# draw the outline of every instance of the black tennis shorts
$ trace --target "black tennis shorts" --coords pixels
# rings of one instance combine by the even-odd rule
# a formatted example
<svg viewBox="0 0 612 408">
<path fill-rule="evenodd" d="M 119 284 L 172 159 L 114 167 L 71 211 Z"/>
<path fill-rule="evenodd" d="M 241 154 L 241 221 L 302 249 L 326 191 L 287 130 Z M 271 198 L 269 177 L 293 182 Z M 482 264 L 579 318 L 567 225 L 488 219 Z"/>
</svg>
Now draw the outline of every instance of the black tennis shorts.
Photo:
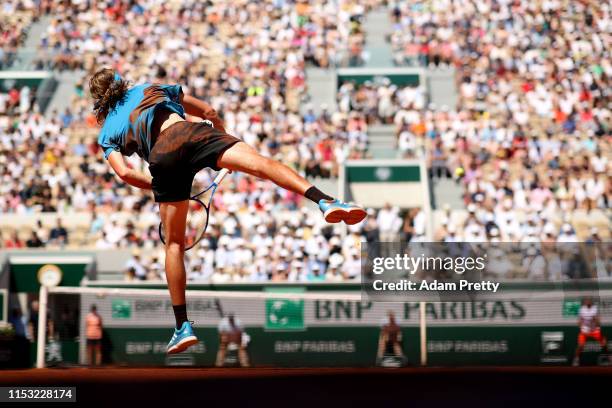
<svg viewBox="0 0 612 408">
<path fill-rule="evenodd" d="M 186 200 L 190 198 L 192 184 L 195 174 L 202 169 L 207 167 L 216 170 L 221 170 L 216 166 L 218 157 L 227 149 L 241 140 L 203 123 L 198 123 L 182 121 L 172 125 L 160 133 L 156 139 L 153 147 L 149 156 L 149 167 L 152 177 L 152 189 L 156 202 L 170 202 Z"/>
</svg>

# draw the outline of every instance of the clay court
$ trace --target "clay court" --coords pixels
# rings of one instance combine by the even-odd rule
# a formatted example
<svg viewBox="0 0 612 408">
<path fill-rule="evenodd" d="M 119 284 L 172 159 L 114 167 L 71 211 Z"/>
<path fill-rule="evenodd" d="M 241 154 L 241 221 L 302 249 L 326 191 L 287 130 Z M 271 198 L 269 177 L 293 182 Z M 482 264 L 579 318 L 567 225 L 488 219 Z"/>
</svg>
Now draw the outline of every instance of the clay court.
<svg viewBox="0 0 612 408">
<path fill-rule="evenodd" d="M 245 369 L 184 368 L 102 368 L 96 369 L 76 368 L 2 371 L 0 386 L 14 385 L 27 386 L 76 386 L 78 403 L 107 403 L 111 404 L 176 401 L 177 390 L 182 401 L 201 402 L 207 406 L 263 406 L 287 402 L 292 406 L 376 404 L 397 404 L 415 406 L 439 406 L 446 404 L 477 406 L 488 406 L 515 407 L 520 404 L 533 407 L 537 401 L 551 407 L 568 406 L 593 401 L 605 403 L 612 379 L 612 367 L 491 367 L 465 368 L 413 368 L 391 369 L 358 368 L 300 369 L 259 368 Z"/>
</svg>

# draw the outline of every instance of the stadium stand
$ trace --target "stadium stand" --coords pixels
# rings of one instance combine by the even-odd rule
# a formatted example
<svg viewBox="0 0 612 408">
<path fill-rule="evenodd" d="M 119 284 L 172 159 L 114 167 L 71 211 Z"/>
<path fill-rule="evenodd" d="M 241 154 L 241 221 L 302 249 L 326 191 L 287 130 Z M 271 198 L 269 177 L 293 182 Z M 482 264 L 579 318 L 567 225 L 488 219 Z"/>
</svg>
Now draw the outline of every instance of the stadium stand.
<svg viewBox="0 0 612 408">
<path fill-rule="evenodd" d="M 605 44 L 608 36 L 604 28 L 610 21 L 609 6 L 566 1 L 508 3 L 463 1 L 453 2 L 441 0 L 432 2 L 396 3 L 391 12 L 394 23 L 393 41 L 396 63 L 427 66 L 450 64 L 456 68 L 459 93 L 458 109 L 425 112 L 413 109 L 395 114 L 399 135 L 431 139 L 427 156 L 433 173 L 438 176 L 457 178 L 464 188 L 464 200 L 470 216 L 463 212 L 456 221 L 442 216 L 437 238 L 477 240 L 492 237 L 491 233 L 505 241 L 535 240 L 545 236 L 552 239 L 567 235 L 583 238 L 596 233 L 608 237 L 609 198 L 610 114 L 609 76 L 612 72 Z"/>
<path fill-rule="evenodd" d="M 68 3 L 54 0 L 41 3 L 38 9 L 24 1 L 4 2 L 2 38 L 3 61 L 15 54 L 29 23 L 43 13 L 50 19 L 36 59 L 37 68 L 91 72 L 100 65 L 111 65 L 132 82 L 160 81 L 181 83 L 186 91 L 207 100 L 222 113 L 228 129 L 265 154 L 279 159 L 311 178 L 335 179 L 344 160 L 370 157 L 368 131 L 373 124 L 393 124 L 400 156 L 426 159 L 433 179 L 446 178 L 460 186 L 465 210 L 445 210 L 442 202 L 435 216 L 435 239 L 526 241 L 537 239 L 564 240 L 609 239 L 610 168 L 609 53 L 609 6 L 600 3 L 592 10 L 576 2 L 501 3 L 490 1 L 393 2 L 388 8 L 395 65 L 426 66 L 449 65 L 455 68 L 459 102 L 457 106 L 433 106 L 427 102 L 426 88 L 396 87 L 385 82 L 361 85 L 342 83 L 337 94 L 338 109 L 300 110 L 308 101 L 305 66 L 328 67 L 360 64 L 369 42 L 361 22 L 368 11 L 382 2 L 330 2 L 242 1 L 240 6 L 190 1 L 120 3 L 85 1 Z M 0 95 L 0 206 L 2 233 L 0 249 L 41 246 L 49 248 L 125 248 L 141 250 L 137 267 L 124 269 L 126 279 L 159 279 L 163 255 L 156 252 L 158 216 L 151 197 L 119 182 L 104 163 L 96 143 L 97 132 L 89 101 L 85 75 L 71 96 L 70 110 L 38 113 L 33 93 L 18 88 Z M 341 231 L 324 225 L 318 214 L 298 197 L 243 175 L 232 175 L 223 185 L 215 203 L 215 218 L 206 239 L 190 259 L 191 279 L 216 282 L 349 280 L 357 278 L 349 264 L 362 238 L 372 242 L 383 236 L 411 238 L 423 228 L 418 209 L 372 209 L 370 220 L 349 230 L 351 239 L 340 245 Z M 207 184 L 209 175 L 201 173 L 193 189 Z M 137 158 L 129 159 L 134 168 L 147 167 Z"/>
</svg>

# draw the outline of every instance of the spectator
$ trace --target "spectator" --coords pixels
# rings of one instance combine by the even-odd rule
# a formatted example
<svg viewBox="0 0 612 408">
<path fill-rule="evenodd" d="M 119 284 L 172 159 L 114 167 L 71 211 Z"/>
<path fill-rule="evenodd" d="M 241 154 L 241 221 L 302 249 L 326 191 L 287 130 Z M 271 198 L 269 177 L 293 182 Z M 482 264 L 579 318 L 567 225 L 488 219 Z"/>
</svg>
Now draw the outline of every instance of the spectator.
<svg viewBox="0 0 612 408">
<path fill-rule="evenodd" d="M 136 278 L 140 280 L 145 280 L 147 275 L 147 271 L 143 264 L 141 260 L 141 251 L 135 248 L 132 252 L 132 256 L 126 263 L 124 268 L 128 274 L 128 276 L 130 275 L 129 271 L 133 270 L 133 273 Z"/>
<path fill-rule="evenodd" d="M 29 248 L 37 248 L 44 247 L 45 245 L 43 241 L 39 238 L 37 233 L 35 230 L 31 230 L 30 238 L 26 241 L 26 246 Z"/>
<path fill-rule="evenodd" d="M 526 272 L 526 276 L 529 280 L 534 281 L 538 281 L 547 280 L 546 261 L 545 257 L 535 248 L 531 245 L 526 252 L 526 256 L 523 261 L 523 266 Z"/>
<path fill-rule="evenodd" d="M 402 221 L 399 216 L 396 208 L 392 208 L 390 203 L 386 203 L 383 208 L 378 212 L 377 221 L 379 232 L 381 242 L 396 242 L 398 238 L 398 233 L 402 223 Z"/>
<path fill-rule="evenodd" d="M 357 249 L 352 249 L 349 258 L 343 263 L 342 270 L 343 275 L 345 279 L 350 280 L 359 280 L 361 273 L 361 262 L 360 255 Z"/>
<path fill-rule="evenodd" d="M 57 218 L 55 227 L 51 229 L 49 236 L 49 243 L 56 245 L 63 246 L 68 244 L 68 233 L 62 224 L 61 218 Z"/>
<path fill-rule="evenodd" d="M 4 248 L 9 249 L 15 249 L 24 248 L 24 243 L 19 237 L 18 231 L 14 231 L 4 242 Z"/>
<path fill-rule="evenodd" d="M 131 282 L 139 280 L 137 279 L 135 269 L 132 267 L 128 267 L 125 272 L 124 279 L 126 282 Z"/>
<path fill-rule="evenodd" d="M 344 281 L 344 278 L 341 273 L 337 265 L 335 264 L 330 264 L 326 274 L 326 281 L 333 282 L 339 282 Z"/>
</svg>

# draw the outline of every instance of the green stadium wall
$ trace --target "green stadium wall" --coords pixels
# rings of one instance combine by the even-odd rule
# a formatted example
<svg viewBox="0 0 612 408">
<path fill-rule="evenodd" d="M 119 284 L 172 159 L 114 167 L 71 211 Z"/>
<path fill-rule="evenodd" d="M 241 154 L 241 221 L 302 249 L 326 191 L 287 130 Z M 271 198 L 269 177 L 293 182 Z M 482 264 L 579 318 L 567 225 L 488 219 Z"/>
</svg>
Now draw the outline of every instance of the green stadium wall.
<svg viewBox="0 0 612 408">
<path fill-rule="evenodd" d="M 409 363 L 417 365 L 420 360 L 419 302 L 377 303 L 351 301 L 254 299 L 240 300 L 225 298 L 194 298 L 188 302 L 190 318 L 196 321 L 195 330 L 201 342 L 192 352 L 180 355 L 181 361 L 188 360 L 188 364 L 207 366 L 214 364 L 218 347 L 217 325 L 222 316 L 233 313 L 239 318 L 251 339 L 248 349 L 252 364 L 260 366 L 371 366 L 375 364 L 381 323 L 388 310 L 393 310 L 403 331 L 403 348 Z M 576 314 L 579 297 L 537 300 L 542 290 L 516 291 L 517 300 L 429 303 L 426 308 L 428 364 L 436 366 L 477 365 L 561 365 L 570 363 L 574 352 L 578 331 Z M 112 295 L 104 296 L 82 295 L 81 310 L 86 311 L 94 302 L 104 319 L 105 351 L 109 363 L 131 365 L 163 365 L 176 363 L 164 353 L 173 322 L 171 305 L 167 299 L 139 297 L 119 298 Z M 604 334 L 612 336 L 612 290 L 600 290 L 600 306 Z M 600 350 L 598 343 L 588 343 L 582 363 L 595 365 Z"/>
<path fill-rule="evenodd" d="M 495 326 L 481 327 L 436 327 L 428 329 L 428 366 L 523 365 L 560 365 L 571 363 L 578 331 L 576 326 L 517 326 L 500 328 Z M 346 366 L 368 367 L 376 365 L 377 342 L 380 331 L 378 327 L 358 327 L 312 328 L 299 332 L 284 332 L 272 333 L 260 327 L 247 327 L 245 331 L 251 336 L 248 352 L 252 365 L 265 366 L 307 367 Z M 166 356 L 165 351 L 170 332 L 168 328 L 155 328 L 129 329 L 114 328 L 105 330 L 105 350 L 111 363 L 133 365 L 164 365 L 173 363 Z M 218 347 L 218 330 L 211 328 L 195 328 L 195 332 L 202 341 L 192 353 L 186 353 L 195 365 L 210 366 L 214 364 Z M 403 328 L 403 349 L 409 364 L 417 365 L 420 360 L 418 328 Z M 584 353 L 582 363 L 589 365 L 596 364 L 600 348 L 593 342 Z M 552 333 L 561 336 L 558 349 L 553 353 L 545 350 L 546 341 L 542 337 Z M 604 334 L 609 334 L 610 326 L 604 328 Z"/>
</svg>

